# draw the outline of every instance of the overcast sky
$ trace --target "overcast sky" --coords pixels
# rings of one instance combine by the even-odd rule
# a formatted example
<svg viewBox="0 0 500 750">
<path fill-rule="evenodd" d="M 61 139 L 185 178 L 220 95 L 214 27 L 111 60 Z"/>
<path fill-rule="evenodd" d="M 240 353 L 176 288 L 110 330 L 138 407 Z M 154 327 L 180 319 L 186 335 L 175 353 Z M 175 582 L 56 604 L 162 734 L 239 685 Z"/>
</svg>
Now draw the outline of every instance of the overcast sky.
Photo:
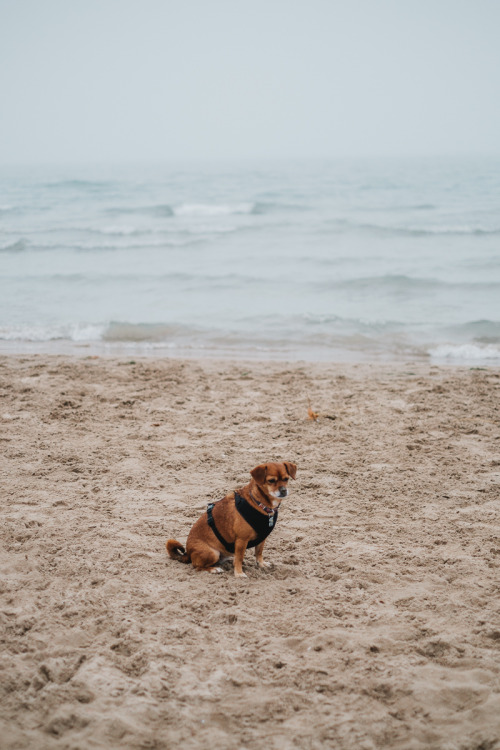
<svg viewBox="0 0 500 750">
<path fill-rule="evenodd" d="M 0 0 L 0 162 L 94 162 L 186 159 L 335 157 L 339 156 L 500 153 L 500 0 Z"/>
</svg>

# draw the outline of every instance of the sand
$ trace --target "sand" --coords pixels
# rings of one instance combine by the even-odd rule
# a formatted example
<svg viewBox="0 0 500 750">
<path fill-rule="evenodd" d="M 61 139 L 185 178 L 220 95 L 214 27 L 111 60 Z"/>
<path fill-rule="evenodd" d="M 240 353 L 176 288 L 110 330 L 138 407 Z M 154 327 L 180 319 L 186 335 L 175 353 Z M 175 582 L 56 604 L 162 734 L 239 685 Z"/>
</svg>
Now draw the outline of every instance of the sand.
<svg viewBox="0 0 500 750">
<path fill-rule="evenodd" d="M 408 364 L 336 365 L 94 358 L 34 355 L 0 357 L 0 448 L 2 479 L 0 744 L 3 748 L 102 748 L 195 749 L 382 748 L 490 750 L 500 746 L 500 592 L 499 588 L 500 370 Z M 170 535 L 182 541 L 208 502 L 249 481 L 249 470 L 262 461 L 283 459 L 296 462 L 299 473 L 264 552 L 272 567 L 260 571 L 250 551 L 245 558 L 246 579 L 234 579 L 229 561 L 220 575 L 206 575 L 167 558 L 163 545 Z M 313 422 L 307 418 L 308 396 L 313 409 L 326 415 Z"/>
</svg>

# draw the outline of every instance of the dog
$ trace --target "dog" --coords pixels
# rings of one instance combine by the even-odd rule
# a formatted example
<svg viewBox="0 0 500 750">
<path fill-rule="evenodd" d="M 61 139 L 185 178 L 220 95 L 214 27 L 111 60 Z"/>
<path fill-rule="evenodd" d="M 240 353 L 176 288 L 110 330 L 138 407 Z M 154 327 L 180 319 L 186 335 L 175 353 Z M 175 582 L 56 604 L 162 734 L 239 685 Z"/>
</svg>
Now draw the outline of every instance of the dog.
<svg viewBox="0 0 500 750">
<path fill-rule="evenodd" d="M 276 524 L 281 501 L 289 495 L 288 485 L 289 479 L 295 480 L 297 468 L 295 464 L 290 462 L 260 464 L 250 472 L 252 479 L 247 485 L 227 495 L 222 499 L 208 505 L 207 510 L 194 524 L 189 533 L 185 548 L 177 540 L 169 539 L 166 543 L 166 550 L 170 558 L 185 563 L 191 563 L 196 570 L 217 573 L 223 570 L 215 564 L 233 554 L 234 576 L 239 577 L 247 577 L 242 568 L 243 558 L 247 547 L 255 547 L 256 563 L 262 568 L 270 565 L 262 559 L 265 540 Z"/>
</svg>

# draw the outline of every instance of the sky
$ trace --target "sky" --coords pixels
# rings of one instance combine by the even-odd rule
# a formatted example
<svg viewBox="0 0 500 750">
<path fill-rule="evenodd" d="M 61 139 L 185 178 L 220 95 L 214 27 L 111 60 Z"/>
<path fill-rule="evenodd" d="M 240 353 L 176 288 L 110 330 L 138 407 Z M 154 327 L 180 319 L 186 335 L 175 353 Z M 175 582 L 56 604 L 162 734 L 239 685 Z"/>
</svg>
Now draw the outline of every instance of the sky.
<svg viewBox="0 0 500 750">
<path fill-rule="evenodd" d="M 361 156 L 471 155 L 500 153 L 500 0 L 0 0 L 0 163 L 91 163 L 184 160 L 326 158 Z"/>
</svg>

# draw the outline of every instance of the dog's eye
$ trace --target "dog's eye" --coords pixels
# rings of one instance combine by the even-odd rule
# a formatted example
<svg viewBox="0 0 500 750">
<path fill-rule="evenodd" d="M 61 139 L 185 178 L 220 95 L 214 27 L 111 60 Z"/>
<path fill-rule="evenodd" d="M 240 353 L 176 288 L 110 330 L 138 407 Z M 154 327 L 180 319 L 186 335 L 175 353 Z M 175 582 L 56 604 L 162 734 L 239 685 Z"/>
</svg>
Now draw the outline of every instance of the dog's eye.
<svg viewBox="0 0 500 750">
<path fill-rule="evenodd" d="M 266 481 L 270 484 L 275 484 L 277 480 L 273 478 L 271 478 Z"/>
<path fill-rule="evenodd" d="M 288 482 L 289 478 L 287 477 L 281 480 L 281 481 L 285 483 Z"/>
</svg>

